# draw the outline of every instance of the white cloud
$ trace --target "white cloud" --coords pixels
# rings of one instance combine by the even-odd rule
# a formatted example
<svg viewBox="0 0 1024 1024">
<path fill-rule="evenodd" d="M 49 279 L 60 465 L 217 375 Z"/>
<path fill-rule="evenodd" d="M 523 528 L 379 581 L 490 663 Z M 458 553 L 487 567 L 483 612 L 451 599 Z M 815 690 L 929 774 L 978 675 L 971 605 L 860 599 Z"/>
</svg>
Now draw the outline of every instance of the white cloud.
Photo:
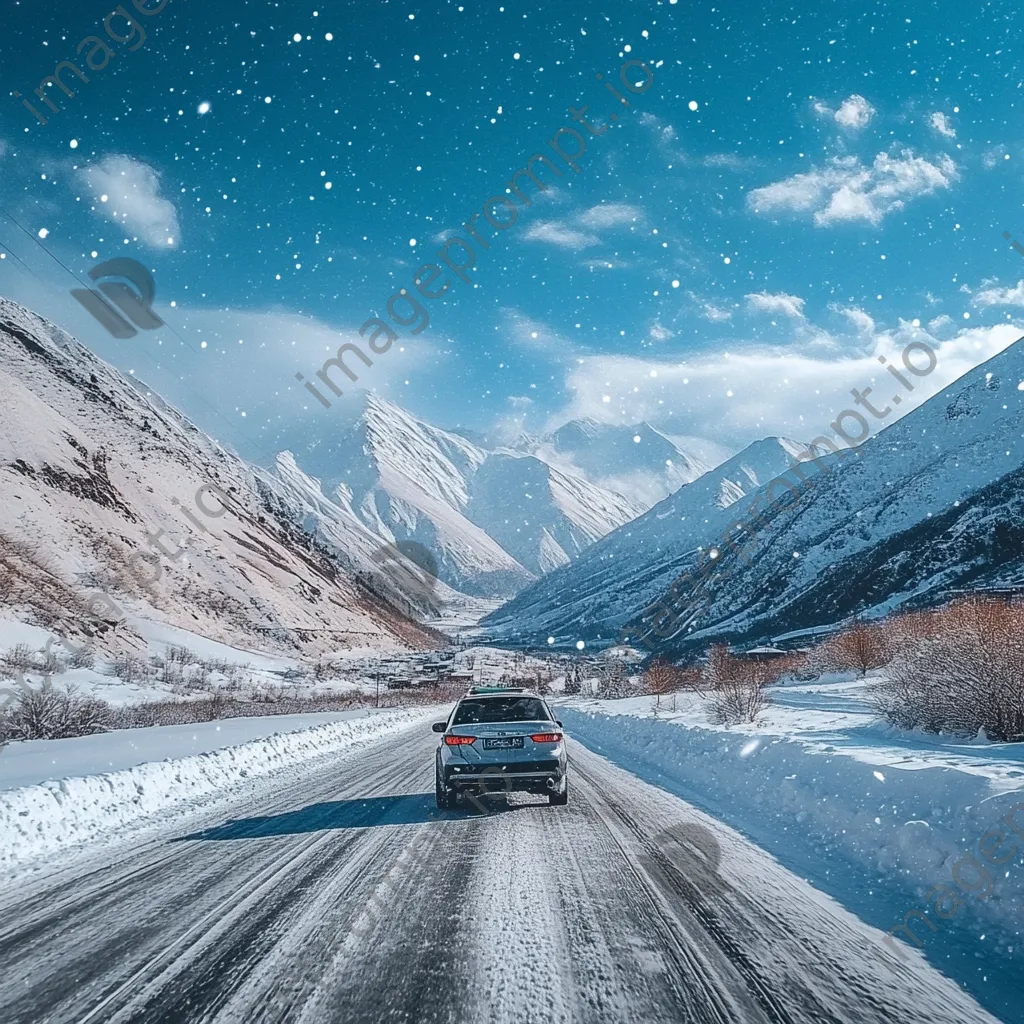
<svg viewBox="0 0 1024 1024">
<path fill-rule="evenodd" d="M 641 124 L 651 130 L 655 142 L 673 164 L 682 167 L 722 167 L 735 171 L 751 167 L 757 163 L 756 158 L 739 156 L 734 153 L 725 152 L 705 154 L 700 156 L 692 155 L 677 146 L 678 134 L 674 127 L 652 113 L 644 112 L 639 115 Z"/>
<path fill-rule="evenodd" d="M 643 210 L 639 207 L 624 203 L 606 203 L 592 207 L 581 214 L 578 219 L 579 223 L 585 227 L 597 230 L 604 228 L 620 226 L 642 221 L 644 216 Z"/>
<path fill-rule="evenodd" d="M 875 322 L 873 318 L 864 311 L 856 307 L 846 308 L 832 307 L 838 312 L 845 316 L 857 330 L 866 333 L 872 333 L 875 329 Z"/>
<path fill-rule="evenodd" d="M 1024 280 L 1019 280 L 1015 286 L 1002 288 L 995 285 L 995 282 L 989 281 L 983 282 L 982 289 L 975 294 L 972 301 L 974 305 L 982 307 L 995 306 L 1024 306 Z"/>
<path fill-rule="evenodd" d="M 862 96 L 858 94 L 853 94 L 840 104 L 839 108 L 834 110 L 824 102 L 818 101 L 814 103 L 813 109 L 820 116 L 832 118 L 840 127 L 856 130 L 866 127 L 876 112 L 875 108 Z"/>
<path fill-rule="evenodd" d="M 956 166 L 949 157 L 942 155 L 933 162 L 904 149 L 897 157 L 884 152 L 878 153 L 870 167 L 865 166 L 854 156 L 834 157 L 824 166 L 751 191 L 748 195 L 748 207 L 756 213 L 779 211 L 812 212 L 816 226 L 828 226 L 839 222 L 863 220 L 876 225 L 889 213 L 903 208 L 906 202 L 948 187 L 959 178 Z"/>
<path fill-rule="evenodd" d="M 844 127 L 855 129 L 859 129 L 866 126 L 875 112 L 875 108 L 862 96 L 858 94 L 853 94 L 842 103 L 834 116 L 837 123 Z"/>
<path fill-rule="evenodd" d="M 778 313 L 795 318 L 804 318 L 803 307 L 806 301 L 802 298 L 784 293 L 770 293 L 763 291 L 759 293 L 749 293 L 745 297 L 749 306 L 754 309 L 770 313 Z"/>
<path fill-rule="evenodd" d="M 983 166 L 990 171 L 1008 158 L 1008 154 L 1005 146 L 1001 144 L 990 148 L 985 151 L 982 156 Z"/>
<path fill-rule="evenodd" d="M 712 322 L 723 322 L 731 319 L 732 315 L 731 311 L 714 305 L 709 302 L 703 304 L 702 314 L 706 319 Z"/>
<path fill-rule="evenodd" d="M 659 320 L 655 320 L 649 330 L 649 335 L 652 340 L 657 341 L 662 341 L 667 340 L 674 336 L 675 332 L 665 327 L 661 324 Z"/>
<path fill-rule="evenodd" d="M 600 238 L 593 234 L 577 230 L 560 221 L 540 221 L 532 223 L 524 236 L 526 240 L 544 242 L 565 248 L 579 249 L 594 245 L 600 244 Z"/>
<path fill-rule="evenodd" d="M 941 314 L 928 322 L 928 330 L 937 337 L 939 333 L 956 326 L 955 322 L 951 317 L 946 314 Z"/>
<path fill-rule="evenodd" d="M 99 164 L 80 169 L 79 174 L 96 201 L 95 211 L 136 235 L 146 244 L 154 248 L 174 248 L 181 238 L 176 210 L 172 202 L 160 195 L 160 181 L 158 173 L 149 165 L 121 153 L 105 157 Z"/>
<path fill-rule="evenodd" d="M 931 114 L 929 121 L 934 130 L 945 137 L 956 138 L 956 131 L 949 122 L 945 113 L 938 111 Z"/>
<path fill-rule="evenodd" d="M 570 365 L 567 383 L 574 395 L 571 403 L 550 420 L 556 425 L 574 417 L 590 416 L 604 423 L 633 423 L 646 420 L 673 434 L 707 435 L 712 429 L 722 441 L 740 445 L 773 433 L 805 442 L 830 431 L 829 425 L 843 409 L 856 408 L 849 390 L 856 387 L 866 396 L 873 387 L 876 408 L 887 407 L 893 381 L 876 360 L 879 354 L 899 364 L 901 352 L 910 341 L 923 341 L 934 349 L 938 360 L 936 370 L 883 419 L 873 423 L 880 430 L 975 366 L 998 353 L 1021 336 L 1021 326 L 1012 324 L 962 329 L 945 341 L 902 320 L 897 329 L 876 334 L 851 351 L 849 344 L 833 353 L 814 355 L 797 348 L 767 348 L 743 344 L 681 363 L 610 355 L 588 356 Z"/>
<path fill-rule="evenodd" d="M 556 358 L 566 357 L 575 352 L 577 346 L 574 341 L 561 335 L 552 327 L 521 312 L 514 308 L 506 307 L 501 309 L 502 322 L 507 326 L 510 341 L 518 346 L 544 352 Z"/>
</svg>

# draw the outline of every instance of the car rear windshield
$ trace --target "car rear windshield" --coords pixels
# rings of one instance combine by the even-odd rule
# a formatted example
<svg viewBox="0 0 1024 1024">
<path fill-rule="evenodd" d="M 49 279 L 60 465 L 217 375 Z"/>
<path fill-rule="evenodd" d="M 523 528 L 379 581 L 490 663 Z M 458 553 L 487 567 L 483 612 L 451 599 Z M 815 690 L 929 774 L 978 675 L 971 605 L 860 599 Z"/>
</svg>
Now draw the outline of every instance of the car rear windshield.
<svg viewBox="0 0 1024 1024">
<path fill-rule="evenodd" d="M 477 700 L 466 700 L 460 703 L 456 710 L 453 722 L 454 726 L 479 723 L 549 720 L 550 716 L 544 703 L 534 697 L 495 697 Z"/>
</svg>

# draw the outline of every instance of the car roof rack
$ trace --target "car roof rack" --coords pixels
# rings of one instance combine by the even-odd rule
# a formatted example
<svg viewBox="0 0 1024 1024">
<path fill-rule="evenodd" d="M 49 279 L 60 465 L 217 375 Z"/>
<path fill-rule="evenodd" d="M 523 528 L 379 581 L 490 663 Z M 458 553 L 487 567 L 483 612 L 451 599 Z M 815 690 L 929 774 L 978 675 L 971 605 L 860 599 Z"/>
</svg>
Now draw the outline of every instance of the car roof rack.
<svg viewBox="0 0 1024 1024">
<path fill-rule="evenodd" d="M 480 695 L 514 693 L 524 693 L 528 692 L 525 688 L 517 687 L 495 686 L 473 686 L 467 691 L 467 695 Z"/>
</svg>

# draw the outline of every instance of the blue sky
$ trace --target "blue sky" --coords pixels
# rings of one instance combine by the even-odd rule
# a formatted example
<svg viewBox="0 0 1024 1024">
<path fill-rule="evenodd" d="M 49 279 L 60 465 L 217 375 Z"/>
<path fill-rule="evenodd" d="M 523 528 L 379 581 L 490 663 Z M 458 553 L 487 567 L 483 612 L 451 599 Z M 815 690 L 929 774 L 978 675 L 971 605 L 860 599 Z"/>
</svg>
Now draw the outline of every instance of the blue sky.
<svg viewBox="0 0 1024 1024">
<path fill-rule="evenodd" d="M 143 378 L 221 439 L 263 463 L 283 448 L 327 451 L 343 434 L 352 403 L 321 407 L 293 377 L 308 377 L 386 301 L 520 167 L 585 103 L 599 125 L 619 106 L 594 75 L 616 82 L 622 61 L 639 58 L 654 68 L 654 84 L 602 136 L 590 137 L 577 174 L 568 170 L 478 257 L 470 278 L 429 304 L 430 327 L 401 337 L 359 380 L 431 421 L 509 436 L 585 414 L 614 423 L 639 421 L 736 447 L 769 433 L 814 437 L 881 371 L 876 358 L 923 338 L 939 352 L 931 392 L 1024 333 L 1024 262 L 1001 233 L 1024 239 L 1022 77 L 1010 5 L 861 4 L 577 3 L 192 4 L 176 0 L 146 17 L 127 4 L 147 38 L 116 18 L 109 64 L 64 98 L 43 126 L 10 93 L 28 95 L 59 60 L 75 59 L 79 41 L 102 30 L 107 5 L 64 1 L 41 10 L 25 3 L 6 6 L 0 138 L 0 291 L 50 316 L 116 365 Z M 106 336 L 68 296 L 76 275 L 112 256 L 132 256 L 152 269 L 165 329 L 120 342 Z"/>
</svg>

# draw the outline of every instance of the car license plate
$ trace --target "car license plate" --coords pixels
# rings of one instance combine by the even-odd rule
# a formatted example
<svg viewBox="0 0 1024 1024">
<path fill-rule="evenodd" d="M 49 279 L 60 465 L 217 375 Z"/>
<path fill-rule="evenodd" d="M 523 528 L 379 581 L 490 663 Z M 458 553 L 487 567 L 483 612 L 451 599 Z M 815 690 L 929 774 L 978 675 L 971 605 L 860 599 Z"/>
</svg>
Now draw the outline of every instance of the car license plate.
<svg viewBox="0 0 1024 1024">
<path fill-rule="evenodd" d="M 509 748 L 523 748 L 523 737 L 500 737 L 498 738 L 484 738 L 483 745 L 484 749 Z"/>
</svg>

